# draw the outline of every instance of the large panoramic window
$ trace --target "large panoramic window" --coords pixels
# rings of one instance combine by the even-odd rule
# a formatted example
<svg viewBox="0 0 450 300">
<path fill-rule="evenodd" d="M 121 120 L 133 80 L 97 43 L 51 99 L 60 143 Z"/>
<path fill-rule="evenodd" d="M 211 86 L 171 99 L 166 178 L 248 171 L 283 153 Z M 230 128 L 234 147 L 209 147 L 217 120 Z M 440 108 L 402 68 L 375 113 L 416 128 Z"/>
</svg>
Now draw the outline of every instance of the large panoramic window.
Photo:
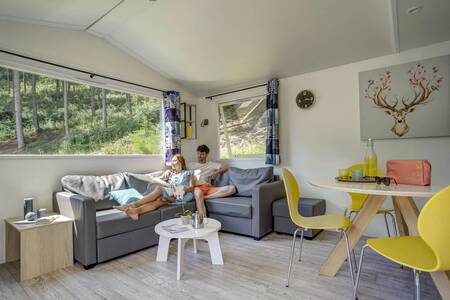
<svg viewBox="0 0 450 300">
<path fill-rule="evenodd" d="M 265 142 L 267 122 L 266 119 L 266 111 L 265 96 L 259 96 L 241 100 L 221 103 L 219 103 L 219 114 L 220 124 L 219 128 L 220 144 L 220 158 L 247 157 L 260 157 L 264 155 L 265 151 Z"/>
<path fill-rule="evenodd" d="M 157 99 L 110 90 L 13 70 L 0 67 L 0 154 L 161 154 L 161 99 Z"/>
</svg>

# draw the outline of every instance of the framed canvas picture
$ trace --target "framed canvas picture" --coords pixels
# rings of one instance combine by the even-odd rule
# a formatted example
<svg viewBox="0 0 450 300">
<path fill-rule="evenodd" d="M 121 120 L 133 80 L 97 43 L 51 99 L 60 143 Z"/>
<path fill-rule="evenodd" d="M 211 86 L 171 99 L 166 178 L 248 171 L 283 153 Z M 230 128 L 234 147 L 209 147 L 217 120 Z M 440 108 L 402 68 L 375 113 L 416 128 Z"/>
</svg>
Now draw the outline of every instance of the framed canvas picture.
<svg viewBox="0 0 450 300">
<path fill-rule="evenodd" d="M 443 56 L 434 58 L 397 65 L 359 73 L 360 119 L 360 133 L 361 139 L 391 139 L 425 137 L 450 136 L 450 97 L 449 88 L 450 56 Z"/>
</svg>

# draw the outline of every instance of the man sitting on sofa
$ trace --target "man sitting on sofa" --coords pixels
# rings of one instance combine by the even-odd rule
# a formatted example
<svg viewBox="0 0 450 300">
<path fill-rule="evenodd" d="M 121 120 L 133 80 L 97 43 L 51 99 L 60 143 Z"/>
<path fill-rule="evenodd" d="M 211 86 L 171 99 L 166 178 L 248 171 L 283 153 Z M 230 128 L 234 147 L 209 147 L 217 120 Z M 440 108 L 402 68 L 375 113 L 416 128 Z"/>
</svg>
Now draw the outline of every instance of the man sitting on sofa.
<svg viewBox="0 0 450 300">
<path fill-rule="evenodd" d="M 205 200 L 210 199 L 224 197 L 232 195 L 237 192 L 235 186 L 229 185 L 221 187 L 217 187 L 211 184 L 211 181 L 228 170 L 228 166 L 222 164 L 217 162 L 207 161 L 207 159 L 210 149 L 205 145 L 200 145 L 197 149 L 197 162 L 189 163 L 189 169 L 192 170 L 196 181 L 195 185 L 194 194 L 198 212 L 206 216 L 206 211 Z"/>
</svg>

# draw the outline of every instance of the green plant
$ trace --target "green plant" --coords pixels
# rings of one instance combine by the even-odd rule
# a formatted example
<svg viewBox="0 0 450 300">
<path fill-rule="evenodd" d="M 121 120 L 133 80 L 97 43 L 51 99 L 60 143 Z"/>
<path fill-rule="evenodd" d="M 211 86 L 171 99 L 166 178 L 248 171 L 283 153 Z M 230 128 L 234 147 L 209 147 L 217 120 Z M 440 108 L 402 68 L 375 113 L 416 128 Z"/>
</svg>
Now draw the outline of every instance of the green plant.
<svg viewBox="0 0 450 300">
<path fill-rule="evenodd" d="M 193 212 L 192 214 L 192 211 L 188 210 L 184 210 L 182 214 L 182 216 L 192 216 Z"/>
</svg>

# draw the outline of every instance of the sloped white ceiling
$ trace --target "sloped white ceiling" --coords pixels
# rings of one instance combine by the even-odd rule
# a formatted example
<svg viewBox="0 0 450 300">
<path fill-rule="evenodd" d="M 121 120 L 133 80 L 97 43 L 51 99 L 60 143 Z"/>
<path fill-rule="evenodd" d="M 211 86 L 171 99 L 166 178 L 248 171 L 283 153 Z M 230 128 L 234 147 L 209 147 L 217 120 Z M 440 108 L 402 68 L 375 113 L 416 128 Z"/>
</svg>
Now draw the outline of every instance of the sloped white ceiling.
<svg viewBox="0 0 450 300">
<path fill-rule="evenodd" d="M 205 95 L 267 80 L 272 77 L 285 77 L 366 59 L 450 39 L 449 0 L 443 0 L 230 0 L 160 0 L 156 1 L 140 0 L 80 0 L 76 1 L 66 0 L 1 0 L 0 5 L 0 17 L 40 24 L 84 30 L 113 7 L 118 6 L 87 31 L 92 34 L 99 36 L 132 55 L 165 76 L 178 82 L 198 95 Z M 414 5 L 423 6 L 422 10 L 416 15 L 407 15 L 405 10 Z"/>
<path fill-rule="evenodd" d="M 400 51 L 402 51 L 427 45 L 448 40 L 450 40 L 450 0 L 399 0 L 397 6 Z M 420 9 L 416 14 L 407 14 L 408 9 L 415 6 L 419 7 Z"/>
<path fill-rule="evenodd" d="M 120 1 L 118 0 L 78 0 L 74 1 L 68 0 L 0 0 L 0 18 L 8 19 L 38 24 L 83 30 L 106 12 L 112 7 Z"/>
</svg>

